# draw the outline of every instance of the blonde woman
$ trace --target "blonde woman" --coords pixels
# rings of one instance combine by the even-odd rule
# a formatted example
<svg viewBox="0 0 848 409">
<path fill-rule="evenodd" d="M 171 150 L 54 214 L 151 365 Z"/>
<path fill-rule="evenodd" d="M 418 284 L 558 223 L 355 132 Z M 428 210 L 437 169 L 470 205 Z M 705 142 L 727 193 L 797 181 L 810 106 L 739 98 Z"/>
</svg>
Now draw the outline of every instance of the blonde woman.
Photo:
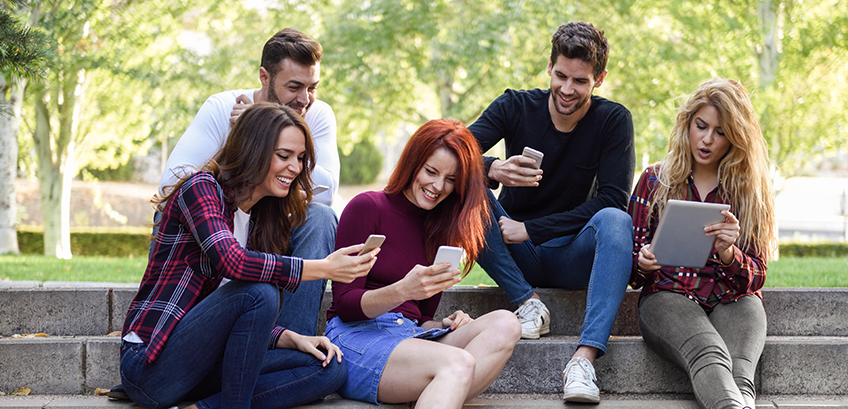
<svg viewBox="0 0 848 409">
<path fill-rule="evenodd" d="M 748 91 L 735 80 L 711 79 L 700 86 L 680 108 L 669 142 L 668 153 L 664 160 L 646 169 L 637 184 L 628 207 L 634 226 L 633 266 L 630 286 L 642 289 L 639 307 L 639 325 L 642 336 L 654 351 L 688 371 L 697 401 L 705 408 L 754 408 L 754 374 L 766 337 L 766 320 L 760 293 L 766 278 L 766 258 L 776 243 L 773 193 L 769 177 L 767 148 Z M 714 247 L 705 267 L 701 269 L 658 265 L 650 246 L 660 215 L 669 199 L 731 204 L 731 211 L 722 211 L 725 221 L 705 227 L 705 235 L 715 237 Z"/>
</svg>

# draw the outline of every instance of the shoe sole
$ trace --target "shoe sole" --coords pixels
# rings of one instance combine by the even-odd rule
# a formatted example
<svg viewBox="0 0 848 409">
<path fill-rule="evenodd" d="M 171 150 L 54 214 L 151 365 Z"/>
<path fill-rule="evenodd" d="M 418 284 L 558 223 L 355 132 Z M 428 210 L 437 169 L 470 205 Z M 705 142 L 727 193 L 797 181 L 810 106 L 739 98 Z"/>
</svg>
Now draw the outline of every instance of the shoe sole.
<svg viewBox="0 0 848 409">
<path fill-rule="evenodd" d="M 526 333 L 522 332 L 521 337 L 521 339 L 538 339 L 540 338 L 540 334 L 536 333 L 538 334 Z"/>
<path fill-rule="evenodd" d="M 581 393 L 574 393 L 570 394 L 564 394 L 564 401 L 569 402 L 594 403 L 599 403 L 600 400 L 599 397 Z"/>
</svg>

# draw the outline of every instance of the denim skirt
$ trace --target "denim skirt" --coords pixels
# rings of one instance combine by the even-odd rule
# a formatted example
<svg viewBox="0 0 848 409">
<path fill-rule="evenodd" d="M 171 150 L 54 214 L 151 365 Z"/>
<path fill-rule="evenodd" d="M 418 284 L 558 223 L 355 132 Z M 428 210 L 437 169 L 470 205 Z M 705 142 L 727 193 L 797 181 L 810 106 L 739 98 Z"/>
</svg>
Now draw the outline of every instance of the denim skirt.
<svg viewBox="0 0 848 409">
<path fill-rule="evenodd" d="M 344 398 L 380 404 L 377 399 L 377 392 L 383 370 L 392 351 L 401 341 L 415 336 L 426 330 L 418 326 L 416 321 L 409 320 L 400 313 L 389 312 L 370 320 L 350 322 L 343 322 L 337 315 L 328 322 L 325 335 L 343 351 L 348 373 L 347 380 L 338 392 Z"/>
</svg>

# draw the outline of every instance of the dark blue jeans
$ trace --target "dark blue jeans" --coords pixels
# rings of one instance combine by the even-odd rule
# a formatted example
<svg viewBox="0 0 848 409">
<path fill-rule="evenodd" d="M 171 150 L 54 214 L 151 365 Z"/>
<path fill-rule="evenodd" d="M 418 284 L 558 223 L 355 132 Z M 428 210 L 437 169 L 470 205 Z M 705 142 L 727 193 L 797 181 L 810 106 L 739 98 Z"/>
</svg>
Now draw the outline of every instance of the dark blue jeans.
<svg viewBox="0 0 848 409">
<path fill-rule="evenodd" d="M 537 246 L 529 240 L 516 244 L 504 244 L 497 220 L 502 216 L 510 217 L 489 190 L 489 198 L 493 211 L 492 225 L 486 233 L 487 244 L 477 261 L 481 266 L 506 293 L 513 304 L 519 304 L 531 297 L 534 292 L 533 287 L 587 289 L 587 304 L 578 345 L 586 345 L 600 349 L 599 356 L 604 354 L 612 327 L 628 284 L 632 262 L 632 221 L 628 214 L 616 208 L 605 208 L 597 212 L 577 234 L 552 239 Z"/>
<path fill-rule="evenodd" d="M 333 252 L 335 244 L 336 228 L 339 221 L 334 211 L 330 207 L 313 201 L 307 208 L 307 218 L 303 225 L 293 227 L 290 239 L 290 252 L 292 256 L 304 259 L 323 259 Z M 285 290 L 283 297 L 283 304 L 277 324 L 302 335 L 316 335 L 320 312 L 326 287 L 327 280 L 303 281 L 294 294 Z M 161 212 L 156 212 L 154 216 L 154 224 L 161 219 Z M 152 234 L 154 238 L 158 232 L 158 226 L 154 226 Z M 154 242 L 151 241 L 149 253 L 152 252 Z"/>
<path fill-rule="evenodd" d="M 215 291 L 185 314 L 173 331 L 157 361 L 151 365 L 144 365 L 146 345 L 124 343 L 121 354 L 121 377 L 124 388 L 135 403 L 148 408 L 169 407 L 182 400 L 196 400 L 199 408 L 275 408 L 295 406 L 321 398 L 334 391 L 344 383 L 346 368 L 334 361 L 325 368 L 317 358 L 299 351 L 268 349 L 271 330 L 276 320 L 280 293 L 274 285 L 233 281 Z"/>
<path fill-rule="evenodd" d="M 308 205 L 306 222 L 302 225 L 294 228 L 290 240 L 290 245 L 292 249 L 292 256 L 304 259 L 323 259 L 333 252 L 335 245 L 336 228 L 338 223 L 338 219 L 334 211 L 329 207 L 319 203 L 313 202 Z M 285 291 L 283 297 L 283 305 L 277 324 L 302 335 L 316 335 L 320 311 L 326 286 L 327 280 L 303 281 L 294 293 Z"/>
</svg>

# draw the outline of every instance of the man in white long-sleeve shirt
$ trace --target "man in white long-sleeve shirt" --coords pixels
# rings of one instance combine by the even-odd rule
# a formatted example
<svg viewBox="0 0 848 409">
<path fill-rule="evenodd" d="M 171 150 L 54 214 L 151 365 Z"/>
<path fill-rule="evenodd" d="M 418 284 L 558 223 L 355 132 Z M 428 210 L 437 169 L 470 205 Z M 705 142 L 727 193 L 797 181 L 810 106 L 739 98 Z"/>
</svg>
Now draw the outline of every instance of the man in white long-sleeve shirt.
<svg viewBox="0 0 848 409">
<path fill-rule="evenodd" d="M 306 223 L 293 229 L 288 251 L 289 255 L 306 259 L 322 259 L 333 251 L 337 221 L 337 217 L 330 207 L 338 188 L 340 166 L 336 141 L 336 124 L 333 111 L 327 103 L 315 99 L 320 78 L 320 62 L 323 50 L 317 41 L 295 29 L 288 28 L 280 31 L 267 41 L 263 49 L 259 77 L 261 88 L 255 89 L 226 91 L 210 96 L 201 107 L 196 116 L 175 147 L 168 160 L 159 186 L 160 194 L 164 193 L 182 177 L 203 167 L 223 146 L 237 117 L 254 102 L 272 102 L 288 106 L 303 116 L 311 132 L 316 153 L 316 165 L 311 176 L 314 184 L 326 186 L 328 190 L 315 194 L 309 206 Z M 327 280 L 304 281 L 295 293 L 284 292 L 279 325 L 304 335 L 315 335 L 319 312 Z"/>
<path fill-rule="evenodd" d="M 336 123 L 332 108 L 326 103 L 316 99 L 317 88 L 320 80 L 320 63 L 322 48 L 317 41 L 294 29 L 283 29 L 266 42 L 263 52 L 259 76 L 262 88 L 256 89 L 226 91 L 211 96 L 204 102 L 191 124 L 182 136 L 168 159 L 159 187 L 160 193 L 188 172 L 193 172 L 205 165 L 223 146 L 235 120 L 252 102 L 274 102 L 288 106 L 303 116 L 311 132 L 316 153 L 316 165 L 311 177 L 315 185 L 324 185 L 330 189 L 314 196 L 313 201 L 330 206 L 338 189 L 339 171 L 340 166 L 336 140 Z"/>
</svg>

